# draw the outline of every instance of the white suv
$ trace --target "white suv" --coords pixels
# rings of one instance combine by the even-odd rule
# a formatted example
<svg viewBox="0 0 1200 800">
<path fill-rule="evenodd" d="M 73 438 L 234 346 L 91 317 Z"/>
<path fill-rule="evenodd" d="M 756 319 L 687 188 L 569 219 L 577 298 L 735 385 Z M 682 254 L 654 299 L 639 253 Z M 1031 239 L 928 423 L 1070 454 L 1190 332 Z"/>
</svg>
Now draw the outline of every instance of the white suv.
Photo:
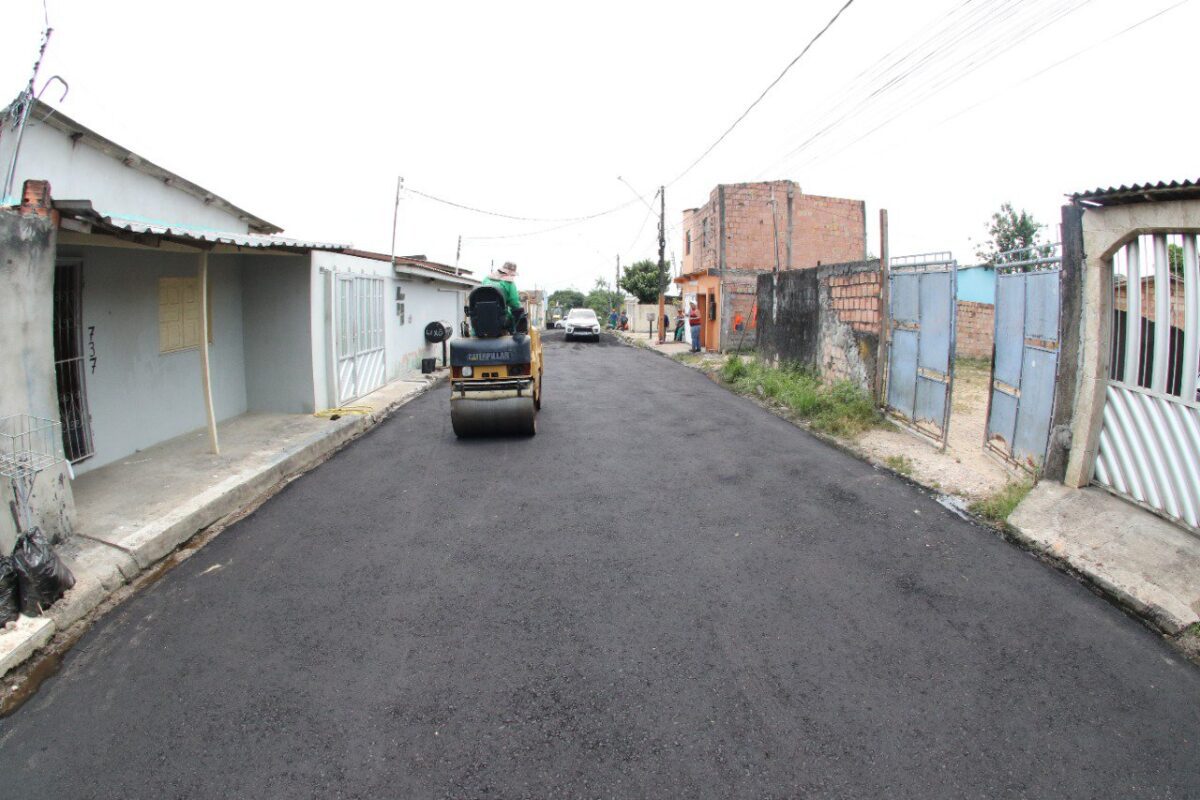
<svg viewBox="0 0 1200 800">
<path fill-rule="evenodd" d="M 568 340 L 577 336 L 587 336 L 598 342 L 600 337 L 601 326 L 594 310 L 587 308 L 572 308 L 561 325 L 566 329 L 564 338 Z"/>
</svg>

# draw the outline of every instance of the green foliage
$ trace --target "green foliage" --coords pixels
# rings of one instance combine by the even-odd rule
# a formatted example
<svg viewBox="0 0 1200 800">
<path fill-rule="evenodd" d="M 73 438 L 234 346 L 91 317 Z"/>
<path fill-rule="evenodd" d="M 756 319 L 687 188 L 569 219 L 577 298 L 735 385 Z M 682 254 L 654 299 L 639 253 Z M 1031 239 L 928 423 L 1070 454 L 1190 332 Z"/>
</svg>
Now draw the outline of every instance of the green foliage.
<svg viewBox="0 0 1200 800">
<path fill-rule="evenodd" d="M 659 290 L 659 270 L 657 262 L 648 259 L 644 259 L 624 268 L 622 277 L 619 282 L 619 288 L 637 297 L 640 303 L 652 303 L 657 301 Z"/>
<path fill-rule="evenodd" d="M 722 366 L 721 375 L 738 393 L 754 395 L 780 404 L 790 409 L 799 417 L 808 421 L 814 429 L 837 436 L 852 437 L 880 424 L 882 419 L 870 396 L 858 386 L 848 381 L 826 383 L 812 370 L 794 365 L 772 367 L 760 361 L 747 361 L 731 355 Z"/>
<path fill-rule="evenodd" d="M 1170 242 L 1167 247 L 1168 251 L 1168 259 L 1169 269 L 1172 274 L 1179 276 L 1183 276 L 1184 259 L 1184 255 L 1182 246 Z"/>
<path fill-rule="evenodd" d="M 1003 523 L 1025 497 L 1033 487 L 1033 481 L 1030 477 L 1015 481 L 1011 481 L 1004 487 L 988 497 L 973 503 L 968 507 L 971 512 L 992 522 L 998 524 Z"/>
<path fill-rule="evenodd" d="M 721 368 L 721 377 L 728 383 L 734 383 L 747 374 L 748 369 L 742 359 L 736 355 L 729 355 Z"/>
<path fill-rule="evenodd" d="M 573 289 L 564 289 L 553 292 L 548 299 L 548 309 L 552 315 L 556 307 L 561 307 L 563 316 L 572 308 L 585 306 L 585 295 L 580 291 Z"/>
<path fill-rule="evenodd" d="M 1015 211 L 1011 203 L 1002 203 L 1000 210 L 992 215 L 991 221 L 987 229 L 990 239 L 976 250 L 976 255 L 983 262 L 995 265 L 999 254 L 1015 249 L 1035 247 L 1042 244 L 1040 231 L 1041 227 L 1030 214 L 1023 209 L 1019 212 Z"/>
<path fill-rule="evenodd" d="M 884 462 L 887 467 L 900 474 L 906 476 L 910 476 L 914 470 L 914 465 L 911 459 L 903 455 L 894 455 L 886 457 Z"/>
<path fill-rule="evenodd" d="M 598 278 L 593 289 L 589 292 L 584 300 L 583 305 L 594 310 L 602 325 L 607 326 L 611 309 L 615 308 L 620 312 L 624 304 L 624 294 L 620 292 L 614 292 L 603 278 Z"/>
</svg>

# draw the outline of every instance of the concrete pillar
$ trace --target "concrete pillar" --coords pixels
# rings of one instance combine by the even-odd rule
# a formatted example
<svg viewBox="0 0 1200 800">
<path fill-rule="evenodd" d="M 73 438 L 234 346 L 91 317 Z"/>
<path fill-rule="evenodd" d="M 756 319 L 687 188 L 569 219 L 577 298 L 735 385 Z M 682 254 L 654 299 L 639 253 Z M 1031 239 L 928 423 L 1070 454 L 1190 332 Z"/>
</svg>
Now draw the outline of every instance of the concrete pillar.
<svg viewBox="0 0 1200 800">
<path fill-rule="evenodd" d="M 1164 233 L 1200 233 L 1200 201 L 1180 200 L 1138 203 L 1086 209 L 1082 219 L 1083 237 L 1082 315 L 1081 313 L 1077 389 L 1071 426 L 1070 451 L 1063 480 L 1064 485 L 1076 488 L 1090 484 L 1098 447 L 1108 378 L 1109 340 L 1112 309 L 1112 257 L 1128 242 L 1141 234 Z"/>
<path fill-rule="evenodd" d="M 50 206 L 49 185 L 43 182 L 28 181 L 25 188 L 23 206 L 0 208 L 0 386 L 0 417 L 23 413 L 59 422 L 53 336 L 53 308 L 57 220 Z M 32 522 L 53 539 L 70 534 L 75 507 L 65 462 L 38 475 L 31 498 Z M 9 480 L 0 478 L 0 552 L 11 553 L 17 532 L 15 502 Z M 61 455 L 61 435 L 52 443 Z M 0 438 L 0 445 L 9 445 L 9 441 Z"/>
</svg>

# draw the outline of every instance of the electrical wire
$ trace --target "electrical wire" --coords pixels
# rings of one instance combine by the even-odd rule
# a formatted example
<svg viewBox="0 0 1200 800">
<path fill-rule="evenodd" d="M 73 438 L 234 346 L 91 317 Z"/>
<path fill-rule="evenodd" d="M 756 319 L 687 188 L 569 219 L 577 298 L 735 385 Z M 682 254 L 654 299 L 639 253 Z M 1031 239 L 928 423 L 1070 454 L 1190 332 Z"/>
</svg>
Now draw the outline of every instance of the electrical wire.
<svg viewBox="0 0 1200 800">
<path fill-rule="evenodd" d="M 582 216 L 562 218 L 554 218 L 534 217 L 515 215 L 479 208 L 449 200 L 409 187 L 404 187 L 407 192 L 441 204 L 476 213 L 517 221 L 542 222 L 558 222 L 569 223 L 580 222 L 598 218 L 614 213 L 630 206 L 639 200 L 635 199 L 605 210 Z"/>
<path fill-rule="evenodd" d="M 678 175 L 666 185 L 672 186 L 689 173 L 721 143 L 749 114 L 803 57 L 832 26 L 845 11 L 853 4 L 854 0 L 847 0 L 822 28 L 813 36 L 801 51 L 720 136 Z"/>
<path fill-rule="evenodd" d="M 822 156 L 813 156 L 801 164 L 802 168 L 821 158 L 829 158 L 837 155 L 880 130 L 937 94 L 989 63 L 1003 52 L 998 50 L 983 57 L 978 57 L 973 60 L 958 62 L 940 75 L 940 82 L 934 82 L 928 90 L 914 98 L 906 98 L 893 104 L 889 109 L 891 113 L 881 122 L 839 148 Z M 1093 1 L 1083 0 L 1072 6 L 1064 8 L 1042 19 L 1036 20 L 1026 27 L 1024 34 L 1013 44 L 1018 44 L 1029 38 Z"/>
<path fill-rule="evenodd" d="M 813 155 L 796 168 L 802 168 L 821 159 L 837 155 L 982 67 L 1006 51 L 1080 9 L 1093 0 L 1070 0 L 1049 8 L 1042 8 L 1030 18 L 1017 20 L 1015 24 L 1006 27 L 997 25 L 997 14 L 1002 14 L 1004 21 L 1012 17 L 1014 8 L 1000 5 L 992 9 L 992 15 L 971 21 L 970 26 L 954 33 L 952 43 L 970 41 L 970 54 L 953 61 L 930 76 L 921 75 L 924 68 L 948 61 L 950 57 L 933 59 L 928 55 L 920 58 L 917 65 L 889 81 L 882 92 L 878 89 L 859 101 L 845 114 L 813 135 L 776 162 L 773 166 L 789 162 L 796 155 L 808 149 L 831 131 L 875 106 L 897 92 L 897 87 L 919 74 L 924 80 L 909 94 L 900 93 L 884 110 L 883 120 L 859 136 L 823 155 Z M 992 47 L 993 43 L 1006 40 L 1007 47 Z M 986 38 L 981 42 L 978 37 L 982 26 Z"/>
<path fill-rule="evenodd" d="M 1023 85 L 1036 78 L 1097 48 L 1109 43 L 1126 34 L 1186 4 L 1192 0 L 1180 0 L 1173 5 L 1163 8 L 1133 24 L 1126 27 L 1101 40 L 1066 57 L 1054 62 L 999 91 L 941 120 L 937 125 L 945 124 L 975 109 L 1002 94 Z"/>
</svg>

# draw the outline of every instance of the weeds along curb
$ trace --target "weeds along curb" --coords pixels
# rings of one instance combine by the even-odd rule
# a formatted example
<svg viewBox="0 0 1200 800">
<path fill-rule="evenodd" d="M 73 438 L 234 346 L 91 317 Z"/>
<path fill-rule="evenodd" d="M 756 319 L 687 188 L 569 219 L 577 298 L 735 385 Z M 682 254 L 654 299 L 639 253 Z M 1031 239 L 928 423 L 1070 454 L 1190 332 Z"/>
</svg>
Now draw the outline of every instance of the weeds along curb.
<svg viewBox="0 0 1200 800">
<path fill-rule="evenodd" d="M 640 349 L 647 349 L 683 367 L 697 371 L 732 394 L 746 399 L 768 412 L 785 420 L 833 448 L 864 462 L 930 496 L 968 523 L 986 529 L 1055 570 L 1079 582 L 1091 591 L 1161 637 L 1185 658 L 1200 667 L 1200 625 L 1175 633 L 1164 621 L 1159 611 L 1098 576 L 1082 571 L 1035 540 L 1022 534 L 1006 522 L 996 523 L 970 511 L 961 499 L 920 482 L 915 478 L 865 454 L 843 440 L 814 429 L 806 422 L 787 412 L 784 408 L 755 396 L 736 391 L 715 372 L 706 371 L 701 364 L 691 364 L 642 343 Z M 617 337 L 630 346 L 640 346 L 622 337 Z"/>
<path fill-rule="evenodd" d="M 295 480 L 320 466 L 347 447 L 376 429 L 401 408 L 446 382 L 445 374 L 439 376 L 392 405 L 367 416 L 368 423 L 334 446 L 294 469 L 238 508 L 195 532 L 161 559 L 145 568 L 101 599 L 97 605 L 65 629 L 55 631 L 51 639 L 3 677 L 0 687 L 0 720 L 11 715 L 36 693 L 42 683 L 57 673 L 65 656 L 93 625 L 144 589 L 155 584 L 231 526 L 252 514 Z"/>
</svg>

